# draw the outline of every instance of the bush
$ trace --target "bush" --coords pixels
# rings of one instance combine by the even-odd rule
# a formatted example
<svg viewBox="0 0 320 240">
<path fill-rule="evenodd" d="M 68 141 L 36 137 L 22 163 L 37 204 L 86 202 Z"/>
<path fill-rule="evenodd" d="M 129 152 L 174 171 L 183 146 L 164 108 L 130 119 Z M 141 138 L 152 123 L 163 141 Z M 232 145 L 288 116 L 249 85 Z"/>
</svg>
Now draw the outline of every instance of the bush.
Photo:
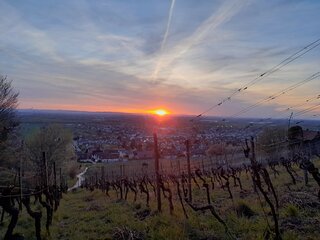
<svg viewBox="0 0 320 240">
<path fill-rule="evenodd" d="M 299 209 L 296 205 L 292 204 L 288 204 L 285 209 L 285 216 L 290 217 L 298 217 L 299 213 Z"/>
<path fill-rule="evenodd" d="M 68 175 L 71 179 L 75 179 L 77 175 L 78 168 L 76 164 L 74 164 L 70 166 L 68 170 Z"/>
<path fill-rule="evenodd" d="M 244 202 L 240 202 L 236 208 L 237 215 L 240 217 L 245 217 L 250 218 L 255 215 L 257 214 L 245 203 Z"/>
</svg>

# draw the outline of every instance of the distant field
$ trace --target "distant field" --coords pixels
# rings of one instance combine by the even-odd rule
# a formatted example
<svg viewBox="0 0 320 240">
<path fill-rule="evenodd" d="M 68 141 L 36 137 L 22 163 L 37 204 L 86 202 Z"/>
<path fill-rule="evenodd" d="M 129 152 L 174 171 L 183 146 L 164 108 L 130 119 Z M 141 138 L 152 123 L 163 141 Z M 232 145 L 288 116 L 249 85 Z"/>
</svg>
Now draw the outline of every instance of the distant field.
<svg viewBox="0 0 320 240">
<path fill-rule="evenodd" d="M 23 123 L 21 124 L 20 125 L 20 132 L 23 138 L 24 137 L 25 137 L 31 134 L 37 130 L 42 126 L 44 125 L 40 123 Z"/>
</svg>

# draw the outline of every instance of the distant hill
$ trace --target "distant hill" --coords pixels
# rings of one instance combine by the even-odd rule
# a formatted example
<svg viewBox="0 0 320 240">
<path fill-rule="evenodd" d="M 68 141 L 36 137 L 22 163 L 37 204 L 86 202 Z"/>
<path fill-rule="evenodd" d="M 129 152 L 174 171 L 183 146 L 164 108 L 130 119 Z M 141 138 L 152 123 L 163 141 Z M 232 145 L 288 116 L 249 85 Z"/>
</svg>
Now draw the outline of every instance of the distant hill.
<svg viewBox="0 0 320 240">
<path fill-rule="evenodd" d="M 24 115 L 43 114 L 74 114 L 79 115 L 77 114 L 92 115 L 133 115 L 130 113 L 112 112 L 94 112 L 84 111 L 66 110 L 51 110 L 33 109 L 17 109 L 18 115 Z"/>
</svg>

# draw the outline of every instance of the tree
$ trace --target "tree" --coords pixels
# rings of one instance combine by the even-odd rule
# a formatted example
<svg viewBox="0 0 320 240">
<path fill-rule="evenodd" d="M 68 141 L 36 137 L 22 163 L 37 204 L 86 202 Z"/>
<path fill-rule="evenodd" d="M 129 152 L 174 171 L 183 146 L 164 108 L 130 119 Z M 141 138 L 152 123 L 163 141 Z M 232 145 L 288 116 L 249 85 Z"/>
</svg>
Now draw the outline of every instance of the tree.
<svg viewBox="0 0 320 240">
<path fill-rule="evenodd" d="M 215 164 L 219 166 L 222 164 L 229 164 L 229 160 L 232 160 L 237 151 L 238 153 L 239 151 L 238 147 L 233 146 L 223 142 L 219 144 L 211 144 L 207 150 L 206 151 L 206 155 L 210 158 L 212 165 L 213 163 L 213 157 L 215 157 Z"/>
<path fill-rule="evenodd" d="M 283 152 L 283 150 L 286 150 L 288 145 L 287 138 L 287 129 L 283 127 L 271 127 L 263 130 L 258 136 L 257 142 L 258 144 L 259 149 L 262 150 L 262 154 L 266 154 L 270 161 L 271 160 L 279 160 Z"/>
<path fill-rule="evenodd" d="M 293 126 L 288 129 L 288 133 L 289 147 L 292 153 L 294 154 L 297 150 L 299 151 L 303 142 L 303 130 L 301 126 Z"/>
<path fill-rule="evenodd" d="M 15 91 L 14 90 L 12 86 L 12 82 L 7 80 L 7 78 L 0 75 L 0 162 L 2 162 L 4 152 L 5 152 L 7 145 L 6 143 L 10 132 L 15 128 L 18 124 L 16 117 L 15 111 L 18 104 L 18 97 L 19 93 Z"/>
<path fill-rule="evenodd" d="M 34 167 L 35 166 L 36 173 L 40 173 L 43 167 L 43 153 L 45 153 L 46 160 L 47 164 L 48 174 L 50 176 L 53 170 L 53 163 L 55 162 L 57 168 L 61 167 L 63 168 L 65 167 L 64 163 L 73 159 L 74 159 L 74 151 L 72 143 L 72 135 L 71 131 L 66 129 L 60 125 L 53 124 L 41 128 L 26 138 L 25 144 L 28 158 Z"/>
</svg>

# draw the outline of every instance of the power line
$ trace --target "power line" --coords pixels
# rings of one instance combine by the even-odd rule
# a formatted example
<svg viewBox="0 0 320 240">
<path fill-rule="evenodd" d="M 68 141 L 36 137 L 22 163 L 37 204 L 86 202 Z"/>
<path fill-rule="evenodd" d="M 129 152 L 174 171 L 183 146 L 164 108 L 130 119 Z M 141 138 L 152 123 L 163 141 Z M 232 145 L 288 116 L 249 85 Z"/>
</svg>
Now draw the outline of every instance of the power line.
<svg viewBox="0 0 320 240">
<path fill-rule="evenodd" d="M 247 88 L 251 86 L 260 81 L 262 80 L 258 78 L 260 77 L 264 78 L 279 70 L 290 63 L 297 59 L 301 57 L 318 46 L 320 45 L 320 38 L 293 54 L 289 57 L 284 60 L 280 63 L 268 71 L 262 74 L 258 77 L 257 76 L 256 81 L 254 80 L 252 81 L 246 86 Z"/>
<path fill-rule="evenodd" d="M 306 109 L 300 111 L 293 115 L 295 117 L 303 115 L 316 109 L 320 107 L 320 103 L 316 105 Z M 268 125 L 272 124 L 273 123 L 269 123 L 267 124 L 266 124 L 259 128 L 259 130 L 263 129 L 264 128 Z"/>
<path fill-rule="evenodd" d="M 192 119 L 189 121 L 194 121 L 195 119 L 200 117 L 211 110 L 224 104 L 225 102 L 230 101 L 232 97 L 246 90 L 250 87 L 261 81 L 263 79 L 278 71 L 285 66 L 292 62 L 301 57 L 318 46 L 320 45 L 320 38 L 302 48 L 283 60 L 278 64 L 273 67 L 267 71 L 261 74 L 246 84 L 235 91 L 230 95 L 227 97 L 223 99 L 218 103 L 210 107 L 204 111 L 202 112 Z"/>
<path fill-rule="evenodd" d="M 316 109 L 320 107 L 320 103 L 316 105 L 306 109 L 300 111 L 294 114 L 294 118 L 295 117 L 302 115 L 303 115 Z"/>
<path fill-rule="evenodd" d="M 263 122 L 272 120 L 276 117 L 282 116 L 290 110 L 306 105 L 315 100 L 316 100 L 320 99 L 320 94 L 317 94 L 316 96 L 306 99 L 303 103 L 292 106 L 289 107 L 277 113 L 272 115 L 272 116 L 265 118 L 258 119 L 256 123 L 263 123 Z M 264 124 L 263 124 L 258 130 L 262 129 L 269 125 L 273 124 L 273 122 L 269 122 Z M 249 124 L 242 129 L 242 130 L 246 130 L 254 125 L 254 123 L 249 123 Z"/>
<path fill-rule="evenodd" d="M 257 123 L 263 123 L 263 122 L 272 120 L 276 117 L 277 117 L 281 116 L 285 114 L 290 110 L 306 105 L 315 100 L 316 100 L 320 99 L 320 94 L 317 94 L 316 96 L 306 99 L 303 103 L 292 106 L 289 107 L 277 113 L 270 116 L 270 117 L 258 119 L 256 122 Z M 249 124 L 241 129 L 239 130 L 246 130 L 251 127 L 254 126 L 255 123 L 249 123 Z M 265 124 L 259 128 L 257 129 L 262 129 L 268 125 L 273 124 L 273 122 L 269 122 Z M 220 121 L 224 121 L 227 119 L 224 119 Z"/>
<path fill-rule="evenodd" d="M 284 89 L 279 91 L 268 97 L 257 102 L 256 103 L 249 106 L 232 115 L 231 116 L 231 117 L 235 117 L 241 115 L 262 104 L 262 103 L 271 101 L 303 85 L 319 77 L 320 77 L 320 72 L 318 72 L 305 79 Z"/>
<path fill-rule="evenodd" d="M 288 111 L 294 108 L 297 108 L 305 105 L 314 100 L 320 99 L 320 94 L 317 95 L 317 96 L 310 98 L 306 100 L 305 101 L 304 103 L 300 104 L 290 107 L 289 107 L 283 111 Z"/>
</svg>

